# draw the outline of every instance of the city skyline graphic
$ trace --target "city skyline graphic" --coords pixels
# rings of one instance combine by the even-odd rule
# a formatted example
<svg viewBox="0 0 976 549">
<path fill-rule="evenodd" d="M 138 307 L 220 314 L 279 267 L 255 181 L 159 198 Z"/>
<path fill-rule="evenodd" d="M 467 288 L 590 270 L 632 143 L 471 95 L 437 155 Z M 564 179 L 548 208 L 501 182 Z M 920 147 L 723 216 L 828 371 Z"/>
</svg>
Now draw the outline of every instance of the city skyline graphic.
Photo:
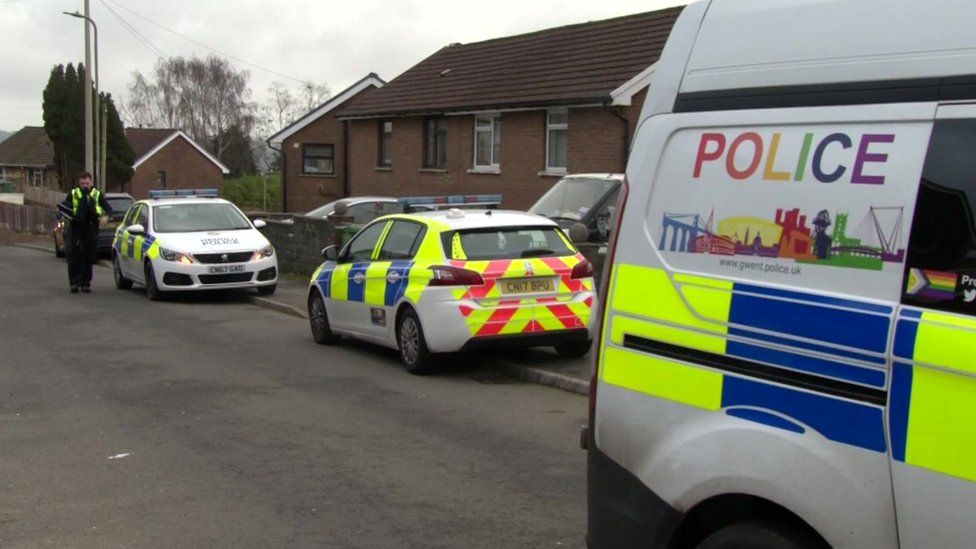
<svg viewBox="0 0 976 549">
<path fill-rule="evenodd" d="M 732 216 L 716 221 L 714 207 L 707 217 L 697 213 L 664 213 L 659 247 L 660 251 L 727 256 L 747 256 L 793 260 L 800 263 L 872 270 L 883 270 L 885 263 L 904 263 L 905 251 L 902 242 L 904 207 L 873 207 L 871 205 L 851 234 L 850 212 L 838 211 L 832 215 L 826 208 L 811 216 L 798 209 L 777 208 L 773 219 L 750 216 Z"/>
</svg>

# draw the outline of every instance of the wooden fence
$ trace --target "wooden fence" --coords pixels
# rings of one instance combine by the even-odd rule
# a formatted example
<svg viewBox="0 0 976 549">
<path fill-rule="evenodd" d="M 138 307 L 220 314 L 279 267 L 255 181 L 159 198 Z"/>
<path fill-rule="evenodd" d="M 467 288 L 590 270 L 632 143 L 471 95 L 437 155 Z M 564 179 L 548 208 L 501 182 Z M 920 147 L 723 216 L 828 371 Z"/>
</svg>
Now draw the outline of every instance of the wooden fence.
<svg viewBox="0 0 976 549">
<path fill-rule="evenodd" d="M 0 228 L 23 232 L 29 232 L 39 234 L 45 234 L 50 233 L 56 222 L 56 209 L 47 207 L 15 204 L 0 202 Z"/>
</svg>

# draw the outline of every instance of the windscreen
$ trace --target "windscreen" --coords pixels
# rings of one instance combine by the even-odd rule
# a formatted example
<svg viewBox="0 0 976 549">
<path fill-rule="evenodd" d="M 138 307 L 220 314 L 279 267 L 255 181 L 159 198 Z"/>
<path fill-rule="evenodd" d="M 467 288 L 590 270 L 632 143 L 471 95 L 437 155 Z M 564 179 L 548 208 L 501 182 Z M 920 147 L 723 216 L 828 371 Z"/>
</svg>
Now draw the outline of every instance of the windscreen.
<svg viewBox="0 0 976 549">
<path fill-rule="evenodd" d="M 160 233 L 171 232 L 185 232 L 238 230 L 251 228 L 250 222 L 231 204 L 223 203 L 196 203 L 192 204 L 166 204 L 153 207 L 155 231 Z"/>
<path fill-rule="evenodd" d="M 124 197 L 117 198 L 107 198 L 106 200 L 112 212 L 111 217 L 114 220 L 121 220 L 133 203 L 133 199 Z"/>
<path fill-rule="evenodd" d="M 579 221 L 592 209 L 601 198 L 617 185 L 616 181 L 610 180 L 581 178 L 569 178 L 558 181 L 528 212 L 556 219 L 568 219 Z"/>
<path fill-rule="evenodd" d="M 577 252 L 569 246 L 564 236 L 560 235 L 558 227 L 544 226 L 542 227 L 506 227 L 466 230 L 444 233 L 442 237 L 445 251 L 450 258 L 460 260 L 490 260 L 573 255 Z"/>
</svg>

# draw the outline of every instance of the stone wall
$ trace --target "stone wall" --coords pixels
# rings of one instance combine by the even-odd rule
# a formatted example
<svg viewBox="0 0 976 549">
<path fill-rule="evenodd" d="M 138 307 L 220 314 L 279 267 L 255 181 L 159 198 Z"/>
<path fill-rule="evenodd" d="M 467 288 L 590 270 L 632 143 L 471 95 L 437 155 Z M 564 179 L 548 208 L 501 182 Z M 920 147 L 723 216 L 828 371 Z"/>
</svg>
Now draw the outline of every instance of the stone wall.
<svg viewBox="0 0 976 549">
<path fill-rule="evenodd" d="M 253 219 L 264 219 L 267 224 L 261 231 L 274 247 L 278 257 L 279 268 L 282 272 L 308 276 L 324 261 L 321 254 L 322 249 L 329 245 L 334 245 L 340 248 L 362 228 L 358 225 L 338 224 L 323 220 L 298 216 L 287 220 L 270 219 L 263 214 L 250 214 Z M 599 285 L 606 257 L 606 244 L 581 243 L 576 245 L 581 253 L 594 265 L 594 277 Z"/>
<path fill-rule="evenodd" d="M 282 272 L 308 276 L 324 261 L 321 254 L 322 249 L 332 244 L 340 247 L 356 233 L 360 227 L 352 225 L 337 225 L 328 221 L 297 216 L 289 220 L 281 220 L 267 219 L 258 215 L 253 217 L 265 219 L 267 225 L 261 231 L 274 247 L 278 257 L 279 268 Z"/>
</svg>

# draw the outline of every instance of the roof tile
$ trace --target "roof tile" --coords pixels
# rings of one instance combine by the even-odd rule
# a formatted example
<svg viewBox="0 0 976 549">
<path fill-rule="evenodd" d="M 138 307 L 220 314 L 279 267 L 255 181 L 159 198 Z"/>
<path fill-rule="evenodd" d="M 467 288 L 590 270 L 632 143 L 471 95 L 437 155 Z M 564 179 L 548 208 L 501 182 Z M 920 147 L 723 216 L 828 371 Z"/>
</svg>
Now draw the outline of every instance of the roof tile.
<svg viewBox="0 0 976 549">
<path fill-rule="evenodd" d="M 38 167 L 53 166 L 54 158 L 54 148 L 43 127 L 26 126 L 0 143 L 0 165 L 17 166 L 33 166 Z"/>
<path fill-rule="evenodd" d="M 666 9 L 605 20 L 549 29 L 531 33 L 468 44 L 447 46 L 417 64 L 384 86 L 344 109 L 341 116 L 369 116 L 549 105 L 609 101 L 611 92 L 657 61 L 673 25 L 683 7 Z"/>
</svg>

